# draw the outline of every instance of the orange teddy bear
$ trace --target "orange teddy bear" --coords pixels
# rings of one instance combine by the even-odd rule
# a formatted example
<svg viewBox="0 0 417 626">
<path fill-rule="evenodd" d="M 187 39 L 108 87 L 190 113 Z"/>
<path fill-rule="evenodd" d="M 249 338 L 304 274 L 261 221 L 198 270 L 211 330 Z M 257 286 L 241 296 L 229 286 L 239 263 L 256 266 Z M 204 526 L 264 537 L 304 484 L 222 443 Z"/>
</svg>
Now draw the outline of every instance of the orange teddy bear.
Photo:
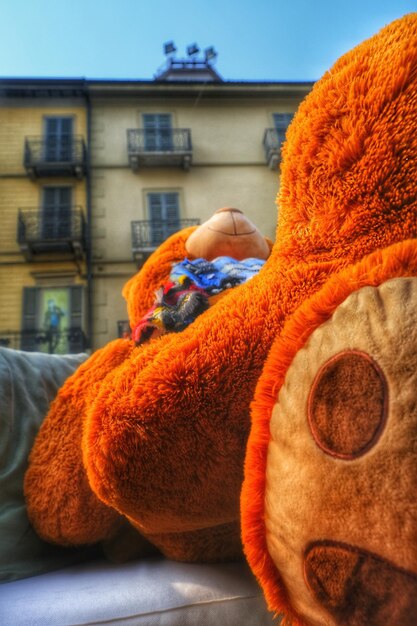
<svg viewBox="0 0 417 626">
<path fill-rule="evenodd" d="M 396 21 L 340 59 L 312 90 L 288 133 L 284 156 L 277 244 L 298 289 L 318 267 L 327 268 L 327 281 L 305 299 L 277 333 L 255 393 L 242 496 L 242 527 L 246 555 L 264 590 L 271 611 L 285 614 L 281 624 L 317 626 L 414 626 L 417 622 L 417 103 L 417 13 Z"/>
<path fill-rule="evenodd" d="M 416 356 L 417 198 L 417 14 L 396 21 L 340 59 L 317 84 L 301 106 L 289 130 L 283 158 L 276 243 L 259 275 L 227 293 L 180 334 L 167 334 L 137 347 L 133 341 L 117 340 L 94 354 L 62 388 L 35 442 L 25 483 L 29 514 L 36 529 L 45 539 L 66 544 L 90 543 L 113 537 L 125 519 L 168 557 L 186 560 L 213 560 L 233 558 L 240 552 L 240 496 L 252 400 L 255 395 L 241 504 L 244 548 L 250 564 L 263 587 L 272 611 L 287 613 L 287 624 L 378 626 L 389 622 L 404 626 L 416 622 L 417 534 L 415 499 L 417 417 L 415 388 Z M 153 289 L 166 280 L 172 262 L 186 256 L 192 229 L 172 236 L 125 289 L 132 328 L 152 304 Z"/>
<path fill-rule="evenodd" d="M 210 308 L 180 334 L 165 334 L 140 344 L 120 338 L 94 353 L 64 385 L 43 424 L 33 447 L 25 480 L 25 491 L 30 518 L 39 535 L 46 540 L 67 546 L 104 541 L 111 558 L 131 557 L 150 550 L 143 537 L 170 558 L 188 561 L 217 561 L 234 559 L 242 556 L 239 515 L 239 497 L 243 474 L 243 460 L 249 425 L 249 401 L 264 360 L 266 346 L 257 346 L 257 332 L 252 343 L 247 343 L 248 335 L 242 335 L 239 344 L 229 334 L 229 307 L 222 304 L 247 284 L 208 297 Z M 168 280 L 173 264 L 186 258 L 195 259 L 203 254 L 209 261 L 218 254 L 240 260 L 249 257 L 263 259 L 269 257 L 272 245 L 239 210 L 227 207 L 217 211 L 210 220 L 198 228 L 192 227 L 171 236 L 148 260 L 139 273 L 128 282 L 124 289 L 132 330 L 137 329 L 155 298 L 155 291 Z M 122 488 L 118 497 L 111 484 L 112 476 L 98 475 L 107 471 L 95 455 L 103 445 L 108 450 L 104 453 Z M 251 385 L 251 392 L 245 390 L 246 401 L 233 403 L 229 393 L 243 385 Z M 238 302 L 233 324 L 250 315 Z M 141 534 L 135 538 L 125 523 L 127 519 Z M 109 411 L 110 420 L 100 434 L 101 421 Z M 209 321 L 219 306 L 221 310 L 214 326 Z M 135 441 L 128 432 L 131 426 L 139 439 Z M 217 371 L 218 382 L 214 385 L 213 368 Z M 126 506 L 116 501 L 119 497 L 126 499 Z M 113 410 L 118 414 L 114 421 L 110 414 Z"/>
</svg>

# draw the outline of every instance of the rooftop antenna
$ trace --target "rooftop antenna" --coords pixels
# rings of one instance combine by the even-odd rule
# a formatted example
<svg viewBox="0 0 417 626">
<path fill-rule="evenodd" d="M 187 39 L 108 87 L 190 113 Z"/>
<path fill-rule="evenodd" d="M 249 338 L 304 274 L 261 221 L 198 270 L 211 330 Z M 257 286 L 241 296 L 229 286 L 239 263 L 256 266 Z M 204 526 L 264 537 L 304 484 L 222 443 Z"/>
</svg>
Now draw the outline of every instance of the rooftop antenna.
<svg viewBox="0 0 417 626">
<path fill-rule="evenodd" d="M 170 57 L 176 53 L 177 49 L 173 41 L 169 41 L 165 43 L 164 44 L 163 48 L 164 50 L 164 54 L 169 57 Z"/>
<path fill-rule="evenodd" d="M 212 47 L 208 47 L 204 52 L 205 56 L 205 61 L 208 63 L 215 60 L 217 56 L 217 53 L 214 47 L 210 46 Z"/>
<path fill-rule="evenodd" d="M 187 53 L 190 57 L 194 56 L 200 52 L 200 49 L 196 43 L 190 44 L 192 45 L 187 46 Z"/>
</svg>

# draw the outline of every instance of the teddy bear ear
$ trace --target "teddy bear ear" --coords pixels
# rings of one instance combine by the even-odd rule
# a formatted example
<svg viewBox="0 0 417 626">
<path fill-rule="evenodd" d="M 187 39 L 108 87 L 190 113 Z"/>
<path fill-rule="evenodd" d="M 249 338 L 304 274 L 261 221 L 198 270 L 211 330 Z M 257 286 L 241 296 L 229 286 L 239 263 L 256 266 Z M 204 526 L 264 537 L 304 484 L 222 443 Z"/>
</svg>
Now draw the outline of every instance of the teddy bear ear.
<svg viewBox="0 0 417 626">
<path fill-rule="evenodd" d="M 415 552 L 416 540 L 415 524 L 408 526 L 407 521 L 415 506 L 416 454 L 413 444 L 417 430 L 417 413 L 415 401 L 417 353 L 416 311 L 417 307 L 417 277 L 390 279 L 377 287 L 366 286 L 351 294 L 334 312 L 331 318 L 315 330 L 288 368 L 270 423 L 271 441 L 268 456 L 265 498 L 265 520 L 274 540 L 267 539 L 269 553 L 283 574 L 297 609 L 312 622 L 322 610 L 322 624 L 326 623 L 324 615 L 330 614 L 336 624 L 383 626 L 386 614 L 397 615 L 397 624 L 407 622 L 417 611 L 417 580 Z M 290 532 L 284 520 L 291 520 Z"/>
<path fill-rule="evenodd" d="M 240 261 L 246 258 L 253 258 L 268 259 L 271 250 L 271 246 L 258 229 L 238 208 L 224 207 L 217 210 L 211 218 L 202 224 L 191 234 L 186 243 L 187 254 L 195 258 L 203 258 L 210 260 L 220 256 L 228 256 Z"/>
</svg>

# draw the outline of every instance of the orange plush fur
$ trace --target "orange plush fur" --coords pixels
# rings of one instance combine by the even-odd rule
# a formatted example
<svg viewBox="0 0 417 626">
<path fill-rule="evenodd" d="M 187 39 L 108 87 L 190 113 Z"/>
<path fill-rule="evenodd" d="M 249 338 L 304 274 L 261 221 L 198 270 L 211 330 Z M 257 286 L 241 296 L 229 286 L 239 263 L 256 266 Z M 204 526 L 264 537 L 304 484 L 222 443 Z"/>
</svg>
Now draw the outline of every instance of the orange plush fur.
<svg viewBox="0 0 417 626">
<path fill-rule="evenodd" d="M 243 478 L 243 464 L 250 423 L 248 410 L 264 363 L 275 337 L 280 334 L 287 318 L 334 274 L 377 250 L 416 236 L 415 149 L 414 118 L 416 111 L 415 52 L 409 42 L 416 33 L 416 18 L 411 16 L 347 55 L 317 84 L 290 127 L 283 166 L 277 239 L 269 258 L 257 277 L 228 293 L 181 334 L 163 336 L 142 346 L 125 348 L 124 357 L 110 365 L 104 354 L 112 354 L 112 344 L 104 349 L 103 356 L 87 362 L 63 389 L 45 422 L 32 453 L 26 484 L 29 514 L 38 532 L 52 540 L 72 543 L 79 516 L 83 510 L 82 528 L 76 539 L 92 542 L 115 532 L 112 515 L 97 523 L 101 511 L 116 510 L 168 556 L 189 560 L 213 560 L 235 557 L 239 550 L 240 489 Z M 133 324 L 142 314 L 150 290 L 144 277 L 160 270 L 149 265 L 127 288 L 129 315 Z M 74 443 L 64 446 L 60 430 L 67 403 L 66 442 L 74 429 Z M 77 383 L 81 397 L 73 398 L 74 381 L 87 376 L 89 384 Z M 77 482 L 70 487 L 72 495 L 68 505 L 68 483 L 74 479 L 71 468 L 78 467 Z M 55 457 L 58 474 L 47 468 L 50 457 Z M 47 505 L 52 496 L 57 504 L 51 514 Z M 89 495 L 84 470 L 94 496 Z M 184 242 L 189 231 L 178 236 Z M 394 49 L 396 71 L 392 69 Z"/>
<path fill-rule="evenodd" d="M 299 290 L 318 265 L 328 266 L 328 279 L 320 291 L 304 301 L 294 315 L 289 317 L 283 330 L 277 325 L 276 338 L 258 383 L 252 408 L 252 423 L 245 466 L 245 479 L 241 496 L 243 539 L 246 555 L 263 588 L 271 610 L 285 613 L 283 623 L 293 626 L 304 624 L 333 624 L 325 610 L 317 621 L 302 620 L 287 592 L 287 585 L 270 554 L 268 541 L 274 543 L 266 528 L 266 488 L 271 416 L 288 369 L 296 354 L 303 349 L 313 331 L 329 319 L 340 304 L 353 292 L 367 285 L 380 285 L 391 278 L 417 275 L 417 52 L 417 14 L 411 14 L 393 23 L 340 59 L 317 84 L 301 106 L 288 134 L 285 148 L 279 201 L 280 211 L 276 247 L 289 268 L 284 280 L 292 276 L 294 289 Z M 373 610 L 373 624 L 388 623 L 377 616 L 379 605 L 374 597 L 375 606 L 357 607 L 353 610 Z M 275 531 L 285 538 L 286 528 L 290 535 L 291 518 Z M 414 623 L 415 615 L 398 622 L 392 613 L 387 617 L 397 623 Z M 368 619 L 355 621 L 342 621 L 351 625 L 371 623 Z M 281 496 L 278 482 L 271 486 L 277 499 Z M 318 507 L 310 515 L 320 515 Z M 355 508 L 354 493 L 350 506 Z M 329 574 L 337 579 L 335 570 Z M 409 553 L 416 549 L 410 545 Z M 414 558 L 414 575 L 417 566 Z"/>
</svg>

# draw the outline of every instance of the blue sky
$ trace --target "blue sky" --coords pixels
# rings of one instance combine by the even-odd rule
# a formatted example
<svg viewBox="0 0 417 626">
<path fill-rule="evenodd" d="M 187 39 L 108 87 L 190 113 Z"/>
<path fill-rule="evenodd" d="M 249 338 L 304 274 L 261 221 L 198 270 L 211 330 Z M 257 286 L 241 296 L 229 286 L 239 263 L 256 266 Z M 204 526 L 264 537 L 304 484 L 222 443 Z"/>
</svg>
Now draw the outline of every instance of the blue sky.
<svg viewBox="0 0 417 626">
<path fill-rule="evenodd" d="M 172 39 L 176 44 L 178 57 L 185 56 L 187 44 L 197 43 L 202 50 L 213 45 L 218 53 L 216 68 L 225 80 L 317 80 L 339 56 L 364 39 L 369 37 L 390 21 L 417 9 L 417 0 L 146 0 L 0 0 L 0 77 L 75 77 L 122 79 L 152 79 L 159 66 L 164 62 L 163 43 Z"/>
</svg>

